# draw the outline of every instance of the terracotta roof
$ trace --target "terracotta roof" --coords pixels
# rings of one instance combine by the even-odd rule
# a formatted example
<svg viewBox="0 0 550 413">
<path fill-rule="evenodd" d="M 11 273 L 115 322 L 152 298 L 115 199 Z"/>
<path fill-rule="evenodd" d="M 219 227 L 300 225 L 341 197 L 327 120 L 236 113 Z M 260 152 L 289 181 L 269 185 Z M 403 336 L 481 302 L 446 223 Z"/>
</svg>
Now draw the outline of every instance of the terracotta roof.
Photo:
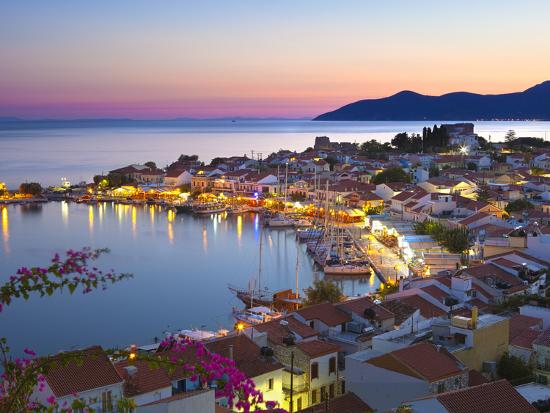
<svg viewBox="0 0 550 413">
<path fill-rule="evenodd" d="M 523 315 L 519 314 L 515 314 L 510 317 L 509 322 L 509 340 L 512 341 L 516 337 L 520 335 L 525 331 L 531 329 L 535 329 L 542 330 L 543 322 L 542 324 L 542 319 Z"/>
<path fill-rule="evenodd" d="M 499 281 L 508 286 L 506 287 L 496 287 L 507 293 L 512 293 L 518 291 L 524 290 L 528 287 L 523 284 L 521 279 L 489 263 L 471 267 L 465 269 L 463 273 L 471 276 L 489 285 L 490 279 L 494 282 Z"/>
<path fill-rule="evenodd" d="M 480 384 L 488 383 L 488 381 L 481 373 L 476 370 L 469 370 L 468 375 L 468 386 L 473 386 L 482 385 Z"/>
<path fill-rule="evenodd" d="M 524 252 L 519 250 L 513 250 L 507 252 L 493 255 L 487 258 L 488 259 L 493 259 L 499 257 L 504 257 L 512 255 L 516 255 L 525 259 L 531 261 L 538 263 L 545 266 L 550 266 L 550 261 L 543 260 L 539 258 L 535 257 Z"/>
<path fill-rule="evenodd" d="M 181 392 L 175 394 L 169 397 L 141 405 L 142 406 L 148 406 L 166 403 L 187 398 L 193 397 L 199 394 L 211 391 L 214 391 L 210 389 L 200 389 L 200 390 Z M 217 404 L 216 407 L 218 406 Z"/>
<path fill-rule="evenodd" d="M 327 354 L 336 353 L 340 350 L 340 346 L 336 344 L 325 341 L 317 340 L 313 340 L 309 341 L 303 341 L 297 344 L 297 347 L 305 353 L 312 358 L 320 357 Z"/>
<path fill-rule="evenodd" d="M 306 320 L 318 320 L 331 327 L 347 322 L 352 321 L 351 317 L 343 311 L 338 309 L 335 305 L 328 303 L 319 304 L 303 308 L 295 312 Z"/>
<path fill-rule="evenodd" d="M 63 361 L 68 354 L 76 356 L 66 364 L 58 363 L 57 366 L 51 369 L 46 376 L 46 380 L 52 391 L 56 397 L 61 397 L 124 382 L 123 380 L 103 350 L 100 346 L 94 346 L 85 349 L 64 353 Z M 61 359 L 61 356 L 54 356 L 53 359 Z"/>
<path fill-rule="evenodd" d="M 509 344 L 516 347 L 527 349 L 531 350 L 533 344 L 539 337 L 542 334 L 540 330 L 534 329 L 527 329 L 517 336 L 510 340 Z"/>
<path fill-rule="evenodd" d="M 233 346 L 233 360 L 235 361 L 236 367 L 248 377 L 251 378 L 276 370 L 281 369 L 283 366 L 274 359 L 262 358 L 260 351 L 260 347 L 244 334 L 239 335 L 230 336 L 214 341 L 206 343 L 207 350 L 227 358 L 230 356 L 230 346 Z"/>
<path fill-rule="evenodd" d="M 448 277 L 444 276 L 440 276 L 436 277 L 432 277 L 440 283 L 448 287 L 449 288 L 451 288 L 452 284 L 452 280 Z"/>
<path fill-rule="evenodd" d="M 489 214 L 484 212 L 479 212 L 475 213 L 457 222 L 462 225 L 467 226 L 475 222 L 488 217 L 492 215 Z"/>
<path fill-rule="evenodd" d="M 361 297 L 354 299 L 345 301 L 336 305 L 337 307 L 354 313 L 363 318 L 365 317 L 364 314 L 367 309 L 371 309 L 375 312 L 377 320 L 385 320 L 393 318 L 394 314 L 390 311 L 382 306 L 376 304 L 368 297 Z"/>
<path fill-rule="evenodd" d="M 293 316 L 288 316 L 283 319 L 278 319 L 253 326 L 256 331 L 267 333 L 269 341 L 275 344 L 283 344 L 283 338 L 287 336 L 289 330 L 294 333 L 303 338 L 309 338 L 319 335 L 316 331 L 307 325 L 297 320 Z M 288 325 L 284 326 L 279 323 L 283 320 L 287 321 Z"/>
<path fill-rule="evenodd" d="M 425 299 L 418 295 L 411 295 L 397 298 L 396 300 L 398 300 L 412 308 L 419 309 L 422 316 L 427 319 L 435 317 L 440 317 L 446 314 L 443 310 Z"/>
<path fill-rule="evenodd" d="M 440 288 L 435 285 L 428 285 L 430 286 L 423 287 L 420 289 L 430 295 L 436 299 L 441 302 L 447 297 L 449 297 L 449 294 L 444 291 Z"/>
<path fill-rule="evenodd" d="M 124 391 L 125 396 L 129 397 L 150 392 L 167 387 L 171 387 L 171 381 L 166 371 L 162 368 L 155 367 L 151 366 L 149 362 L 144 360 L 137 360 L 130 362 L 126 360 L 116 363 L 115 367 L 120 376 L 125 380 Z M 135 370 L 135 371 L 132 375 L 128 369 Z"/>
<path fill-rule="evenodd" d="M 543 346 L 550 347 L 550 329 L 546 329 L 537 339 L 533 341 L 533 344 L 535 344 Z"/>
<path fill-rule="evenodd" d="M 415 345 L 396 350 L 378 357 L 373 358 L 366 361 L 368 363 L 378 367 L 419 378 L 432 382 L 463 373 L 464 369 L 454 357 L 443 347 L 438 347 L 430 343 L 424 342 Z"/>
<path fill-rule="evenodd" d="M 446 408 L 449 413 L 501 413 L 505 412 L 516 413 L 536 413 L 539 411 L 534 407 L 516 391 L 514 387 L 506 380 L 502 380 L 441 394 L 435 397 Z"/>
<path fill-rule="evenodd" d="M 301 410 L 300 413 L 368 413 L 373 412 L 373 409 L 352 392 L 348 392 L 343 395 L 329 400 L 328 403 L 323 403 Z"/>
<path fill-rule="evenodd" d="M 408 319 L 416 310 L 416 309 L 408 305 L 401 301 L 396 299 L 391 301 L 384 301 L 381 305 L 393 313 L 395 318 L 394 325 L 398 326 Z"/>
</svg>

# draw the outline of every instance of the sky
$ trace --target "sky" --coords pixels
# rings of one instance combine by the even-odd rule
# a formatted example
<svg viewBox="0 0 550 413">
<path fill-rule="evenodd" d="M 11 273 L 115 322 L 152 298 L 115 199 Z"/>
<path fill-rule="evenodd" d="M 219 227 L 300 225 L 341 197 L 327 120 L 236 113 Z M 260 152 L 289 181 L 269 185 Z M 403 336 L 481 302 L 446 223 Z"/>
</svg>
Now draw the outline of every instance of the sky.
<svg viewBox="0 0 550 413">
<path fill-rule="evenodd" d="M 435 95 L 455 91 L 498 93 L 520 91 L 550 78 L 550 2 L 543 0 L 464 0 L 460 1 L 396 0 L 279 0 L 275 1 L 253 0 L 93 0 L 0 0 L 0 115 L 27 118 L 119 118 L 160 119 L 180 117 L 208 118 L 225 117 L 273 117 L 296 118 L 311 117 L 360 99 L 384 97 L 405 89 Z"/>
</svg>

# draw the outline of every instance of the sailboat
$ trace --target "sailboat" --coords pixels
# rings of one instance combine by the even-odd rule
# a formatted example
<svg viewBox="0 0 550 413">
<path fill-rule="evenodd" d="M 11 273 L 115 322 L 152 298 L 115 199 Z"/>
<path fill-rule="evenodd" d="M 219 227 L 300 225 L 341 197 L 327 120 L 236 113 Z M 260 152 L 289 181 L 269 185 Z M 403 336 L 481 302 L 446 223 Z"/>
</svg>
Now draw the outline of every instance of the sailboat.
<svg viewBox="0 0 550 413">
<path fill-rule="evenodd" d="M 267 226 L 274 228 L 279 228 L 290 227 L 294 226 L 294 221 L 288 218 L 286 214 L 287 210 L 287 200 L 288 178 L 288 164 L 287 162 L 285 172 L 285 182 L 284 205 L 284 209 L 283 213 L 279 213 L 272 217 L 267 220 Z M 279 180 L 279 177 L 276 178 Z"/>
</svg>

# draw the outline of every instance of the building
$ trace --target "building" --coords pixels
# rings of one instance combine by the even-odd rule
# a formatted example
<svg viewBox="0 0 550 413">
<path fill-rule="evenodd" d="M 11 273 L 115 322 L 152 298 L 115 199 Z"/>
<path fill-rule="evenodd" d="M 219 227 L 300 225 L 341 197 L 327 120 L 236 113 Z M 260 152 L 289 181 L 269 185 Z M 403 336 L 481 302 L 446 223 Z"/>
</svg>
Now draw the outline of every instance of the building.
<svg viewBox="0 0 550 413">
<path fill-rule="evenodd" d="M 174 394 L 173 396 L 139 406 L 135 409 L 135 413 L 195 413 L 199 412 L 204 413 L 220 413 L 225 412 L 229 413 L 230 411 L 222 408 L 215 403 L 215 392 L 211 389 L 200 390 Z"/>
<path fill-rule="evenodd" d="M 502 380 L 479 385 L 415 400 L 409 401 L 405 403 L 410 409 L 410 413 L 502 413 L 506 412 L 515 413 L 536 413 L 539 411 L 532 405 L 506 380 Z"/>
<path fill-rule="evenodd" d="M 124 380 L 124 397 L 133 400 L 137 406 L 141 406 L 150 403 L 165 399 L 172 396 L 172 384 L 169 376 L 165 369 L 161 368 L 152 367 L 148 361 L 142 360 L 137 360 L 131 361 L 126 360 L 115 363 L 115 367 L 118 373 Z"/>
<path fill-rule="evenodd" d="M 424 342 L 387 353 L 383 353 L 373 350 L 367 350 L 350 355 L 346 357 L 346 389 L 353 392 L 376 411 L 384 412 L 397 407 L 404 401 L 424 397 L 451 390 L 461 389 L 468 386 L 468 369 L 456 358 L 443 347 Z"/>
<path fill-rule="evenodd" d="M 71 406 L 74 400 L 84 400 L 88 406 L 99 413 L 110 412 L 116 407 L 117 403 L 123 396 L 123 379 L 100 346 L 94 346 L 81 350 L 72 351 L 55 357 L 60 360 L 45 376 L 45 388 L 40 392 L 37 387 L 31 397 L 31 401 L 36 401 L 44 405 L 48 405 L 47 400 L 50 396 L 54 396 L 59 404 Z"/>
</svg>

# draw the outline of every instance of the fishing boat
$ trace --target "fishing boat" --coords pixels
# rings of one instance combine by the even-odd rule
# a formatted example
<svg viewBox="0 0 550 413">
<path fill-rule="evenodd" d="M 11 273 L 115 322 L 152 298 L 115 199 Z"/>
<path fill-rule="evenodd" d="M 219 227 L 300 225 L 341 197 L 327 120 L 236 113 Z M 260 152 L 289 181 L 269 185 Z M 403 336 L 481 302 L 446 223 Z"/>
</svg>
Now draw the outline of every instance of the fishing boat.
<svg viewBox="0 0 550 413">
<path fill-rule="evenodd" d="M 199 203 L 192 205 L 192 209 L 194 213 L 202 215 L 219 213 L 224 212 L 227 208 L 224 203 L 214 202 L 209 202 L 207 203 Z"/>
<path fill-rule="evenodd" d="M 337 263 L 333 264 L 326 264 L 323 268 L 325 275 L 367 275 L 371 273 L 370 266 L 365 264 L 343 263 Z"/>
<path fill-rule="evenodd" d="M 274 319 L 279 318 L 283 315 L 281 313 L 274 311 L 270 308 L 266 306 L 258 306 L 242 310 L 238 309 L 233 309 L 233 315 L 236 320 L 244 323 L 249 326 L 258 324 L 273 320 Z"/>
<path fill-rule="evenodd" d="M 287 217 L 287 199 L 288 177 L 288 165 L 287 163 L 285 173 L 285 181 L 284 204 L 284 211 L 268 219 L 267 219 L 266 223 L 269 227 L 274 228 L 279 228 L 294 227 L 294 221 Z M 276 178 L 279 180 L 279 177 Z"/>
<path fill-rule="evenodd" d="M 232 214 L 235 215 L 244 213 L 249 212 L 249 208 L 246 206 L 241 205 L 237 206 L 233 206 L 227 209 L 228 214 Z"/>
</svg>

